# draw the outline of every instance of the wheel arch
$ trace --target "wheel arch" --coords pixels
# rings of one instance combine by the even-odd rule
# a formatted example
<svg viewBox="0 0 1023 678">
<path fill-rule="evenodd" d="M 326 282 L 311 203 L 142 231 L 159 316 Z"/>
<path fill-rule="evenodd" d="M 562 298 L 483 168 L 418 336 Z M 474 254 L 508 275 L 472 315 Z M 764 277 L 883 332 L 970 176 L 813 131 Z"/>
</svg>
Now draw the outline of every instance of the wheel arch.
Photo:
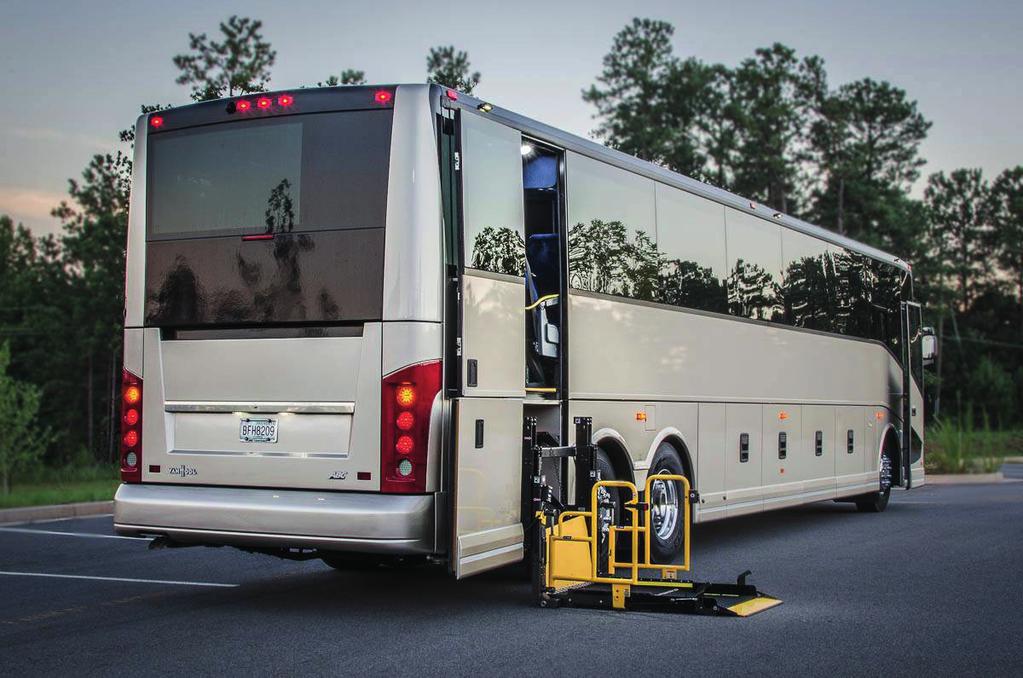
<svg viewBox="0 0 1023 678">
<path fill-rule="evenodd" d="M 607 454 L 618 478 L 630 482 L 635 482 L 635 475 L 633 463 L 624 437 L 615 430 L 608 428 L 603 428 L 593 432 L 593 439 L 596 445 Z"/>
<path fill-rule="evenodd" d="M 696 489 L 697 479 L 695 473 L 695 468 L 689 446 L 686 442 L 684 434 L 676 428 L 669 427 L 662 430 L 653 440 L 643 465 L 647 470 L 652 466 L 655 454 L 660 445 L 665 442 L 671 445 L 679 455 L 686 475 L 693 489 Z"/>
</svg>

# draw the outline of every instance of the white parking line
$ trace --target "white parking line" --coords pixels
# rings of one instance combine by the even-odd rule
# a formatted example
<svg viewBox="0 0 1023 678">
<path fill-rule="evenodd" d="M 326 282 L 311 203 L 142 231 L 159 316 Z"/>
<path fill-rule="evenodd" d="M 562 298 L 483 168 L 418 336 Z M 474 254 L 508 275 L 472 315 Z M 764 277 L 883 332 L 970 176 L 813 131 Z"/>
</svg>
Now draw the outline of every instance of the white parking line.
<svg viewBox="0 0 1023 678">
<path fill-rule="evenodd" d="M 7 527 L 0 527 L 0 532 L 35 534 L 89 538 L 115 539 L 138 540 L 149 540 L 145 537 L 139 537 L 116 535 L 89 533 L 83 533 L 43 530 L 39 530 L 27 528 Z"/>
<path fill-rule="evenodd" d="M 79 516 L 63 517 L 53 518 L 38 520 L 25 520 L 0 523 L 0 525 L 12 527 L 26 525 L 38 525 L 57 522 L 67 522 L 97 518 L 112 517 L 114 513 L 104 513 L 102 514 L 95 514 Z"/>
<path fill-rule="evenodd" d="M 203 582 L 160 580 L 95 576 L 42 573 L 0 571 L 0 575 L 13 576 L 55 578 L 136 583 L 143 583 L 186 586 L 213 587 L 222 588 L 234 588 L 241 585 L 233 584 Z"/>
</svg>

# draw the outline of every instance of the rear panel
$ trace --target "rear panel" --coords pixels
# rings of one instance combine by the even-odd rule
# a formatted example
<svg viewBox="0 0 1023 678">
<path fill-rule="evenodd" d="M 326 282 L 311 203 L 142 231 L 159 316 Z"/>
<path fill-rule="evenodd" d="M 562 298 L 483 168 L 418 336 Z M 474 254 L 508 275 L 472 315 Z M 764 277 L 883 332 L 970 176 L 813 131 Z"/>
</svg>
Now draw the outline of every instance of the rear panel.
<svg viewBox="0 0 1023 678">
<path fill-rule="evenodd" d="M 343 88 L 296 93 L 286 111 L 274 103 L 261 117 L 241 118 L 223 100 L 163 113 L 159 130 L 139 119 L 135 178 L 137 188 L 130 218 L 124 367 L 143 378 L 142 483 L 332 490 L 379 491 L 381 486 L 381 381 L 401 367 L 441 358 L 439 295 L 441 285 L 439 179 L 429 87 Z M 441 408 L 437 405 L 428 436 L 425 492 L 437 490 Z M 381 90 L 391 94 L 383 104 L 375 97 Z"/>
</svg>

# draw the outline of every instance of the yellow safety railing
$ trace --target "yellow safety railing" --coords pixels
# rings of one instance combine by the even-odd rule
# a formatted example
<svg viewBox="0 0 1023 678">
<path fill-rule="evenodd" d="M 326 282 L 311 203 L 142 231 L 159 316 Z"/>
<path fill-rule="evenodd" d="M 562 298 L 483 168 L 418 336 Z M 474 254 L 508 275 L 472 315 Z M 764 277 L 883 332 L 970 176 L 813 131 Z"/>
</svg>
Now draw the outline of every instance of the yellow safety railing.
<svg viewBox="0 0 1023 678">
<path fill-rule="evenodd" d="M 662 581 L 676 579 L 678 571 L 690 571 L 690 485 L 686 476 L 671 474 L 654 474 L 647 477 L 645 487 L 646 507 L 643 521 L 639 520 L 639 498 L 636 486 L 632 482 L 611 480 L 599 481 L 594 484 L 591 495 L 591 508 L 587 511 L 564 511 L 559 516 L 557 522 L 547 536 L 548 544 L 547 578 L 549 587 L 556 581 L 675 587 L 687 585 L 674 581 Z M 650 555 L 652 521 L 651 486 L 656 481 L 679 482 L 684 490 L 681 494 L 683 526 L 683 562 L 679 565 L 652 563 Z M 631 525 L 610 525 L 608 539 L 608 575 L 599 575 L 598 568 L 599 492 L 600 488 L 619 488 L 631 492 L 631 498 L 623 503 L 623 508 L 631 514 Z M 557 550 L 556 543 L 588 543 L 590 553 L 588 576 L 572 573 L 579 570 L 578 565 L 559 572 L 555 561 Z M 617 562 L 615 543 L 620 533 L 627 533 L 631 538 L 631 561 Z M 579 517 L 588 521 L 586 535 L 568 533 L 565 522 Z M 642 579 L 641 575 L 643 570 L 658 570 L 661 574 L 661 580 Z M 639 558 L 639 539 L 644 536 L 643 559 Z M 616 576 L 616 572 L 624 567 L 630 570 L 629 576 Z"/>
</svg>

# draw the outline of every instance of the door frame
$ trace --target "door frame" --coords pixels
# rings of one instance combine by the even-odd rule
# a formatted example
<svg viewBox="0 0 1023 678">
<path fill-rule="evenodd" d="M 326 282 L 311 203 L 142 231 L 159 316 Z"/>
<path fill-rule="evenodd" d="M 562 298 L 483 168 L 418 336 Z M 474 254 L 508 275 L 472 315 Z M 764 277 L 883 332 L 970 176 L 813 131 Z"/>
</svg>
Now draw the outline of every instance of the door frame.
<svg viewBox="0 0 1023 678">
<path fill-rule="evenodd" d="M 912 409 L 912 361 L 913 357 L 911 327 L 911 313 L 922 314 L 921 305 L 917 302 L 904 300 L 901 304 L 901 331 L 903 364 L 902 369 L 903 375 L 901 407 L 902 426 L 901 455 L 901 473 L 906 490 L 912 489 Z"/>
</svg>

